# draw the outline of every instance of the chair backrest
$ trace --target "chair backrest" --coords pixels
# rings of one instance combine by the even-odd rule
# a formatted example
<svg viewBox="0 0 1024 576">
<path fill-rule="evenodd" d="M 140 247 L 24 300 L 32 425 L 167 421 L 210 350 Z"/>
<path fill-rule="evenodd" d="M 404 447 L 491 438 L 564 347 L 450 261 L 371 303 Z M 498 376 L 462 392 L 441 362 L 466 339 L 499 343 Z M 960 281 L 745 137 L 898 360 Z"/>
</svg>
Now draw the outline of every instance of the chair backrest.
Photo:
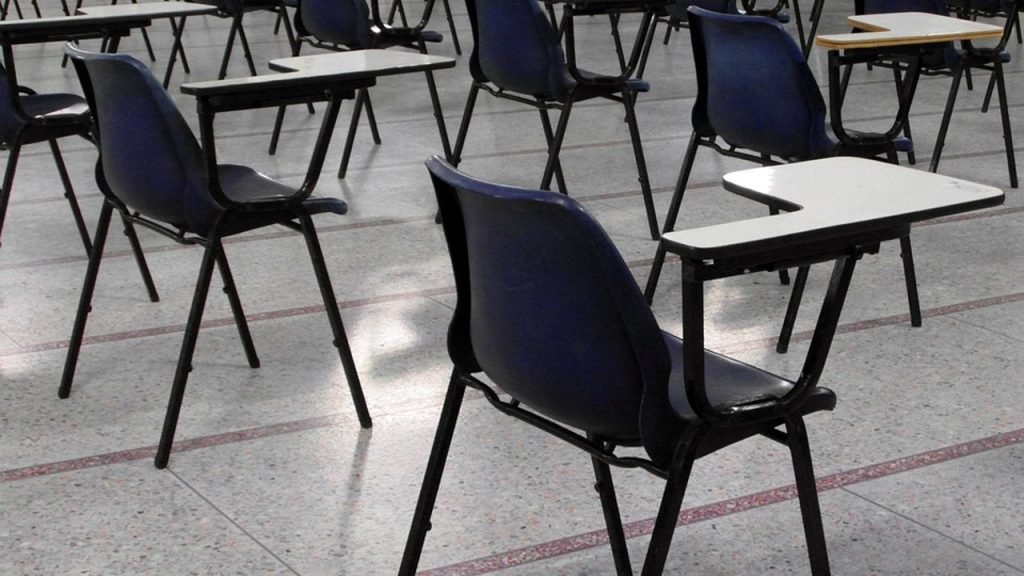
<svg viewBox="0 0 1024 576">
<path fill-rule="evenodd" d="M 561 101 L 575 84 L 568 70 L 558 35 L 536 0 L 466 0 L 475 45 L 470 60 L 470 71 L 477 82 L 490 82 L 504 90 Z"/>
<path fill-rule="evenodd" d="M 4 66 L 0 65 L 0 138 L 8 144 L 11 142 L 6 142 L 9 138 L 13 138 L 15 133 L 24 125 L 24 121 L 19 113 L 17 101 L 18 96 L 17 91 L 17 87 L 10 82 Z"/>
<path fill-rule="evenodd" d="M 484 372 L 497 386 L 535 411 L 564 424 L 613 439 L 639 440 L 640 408 L 645 388 L 653 381 L 666 389 L 671 361 L 659 327 L 631 273 L 605 232 L 577 202 L 557 193 L 520 189 L 477 181 L 457 171 L 436 156 L 427 162 L 437 195 L 457 288 L 457 306 L 448 334 L 449 352 L 455 365 L 464 372 Z"/>
<path fill-rule="evenodd" d="M 210 196 L 202 151 L 191 130 L 167 93 L 145 65 L 128 55 L 90 53 L 68 44 L 65 49 L 74 63 L 95 118 L 100 154 L 98 179 L 104 192 L 146 217 L 194 232 L 205 233 L 220 210 Z"/>
<path fill-rule="evenodd" d="M 353 49 L 365 49 L 371 47 L 372 35 L 370 25 L 370 11 L 366 0 L 300 0 L 297 15 L 297 23 L 301 18 L 301 26 L 318 41 L 341 45 Z"/>
<path fill-rule="evenodd" d="M 703 136 L 717 135 L 733 146 L 788 159 L 806 159 L 831 155 L 835 145 L 826 132 L 826 107 L 817 84 L 796 43 L 778 21 L 768 17 L 724 14 L 691 7 L 689 19 L 698 86 L 698 95 L 692 113 L 693 129 Z"/>
</svg>

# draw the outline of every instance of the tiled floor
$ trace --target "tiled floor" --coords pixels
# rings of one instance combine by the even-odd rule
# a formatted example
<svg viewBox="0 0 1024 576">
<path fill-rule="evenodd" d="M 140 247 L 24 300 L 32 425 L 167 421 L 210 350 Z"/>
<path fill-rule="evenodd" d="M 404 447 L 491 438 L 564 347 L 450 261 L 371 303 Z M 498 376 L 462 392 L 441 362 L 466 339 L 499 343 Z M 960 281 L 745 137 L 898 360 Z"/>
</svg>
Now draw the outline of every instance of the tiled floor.
<svg viewBox="0 0 1024 576">
<path fill-rule="evenodd" d="M 343 139 L 336 137 L 319 191 L 348 201 L 348 216 L 319 218 L 321 237 L 374 421 L 372 431 L 358 427 L 300 238 L 286 231 L 265 231 L 233 240 L 227 247 L 264 367 L 248 369 L 223 298 L 212 292 L 170 467 L 160 472 L 151 465 L 200 253 L 142 234 L 163 300 L 148 302 L 121 235 L 111 236 L 71 399 L 58 400 L 56 390 L 86 262 L 45 146 L 25 150 L 0 252 L 0 574 L 237 574 L 366 575 L 396 573 L 449 371 L 443 340 L 453 301 L 453 285 L 422 159 L 440 149 L 421 75 L 382 80 L 373 93 L 385 143 L 375 148 L 361 132 L 347 180 L 332 177 Z M 815 415 L 809 424 L 833 569 L 836 574 L 1024 575 L 1024 195 L 1009 189 L 1004 207 L 918 226 L 914 237 L 925 326 L 910 328 L 895 245 L 860 264 L 824 380 L 841 398 L 835 413 Z M 472 393 L 463 413 L 420 568 L 432 575 L 594 575 L 614 573 L 587 457 L 486 408 Z M 787 456 L 769 441 L 754 440 L 699 462 L 668 563 L 672 574 L 804 574 L 808 571 Z M 577 108 L 562 157 L 571 190 L 607 229 L 642 282 L 653 256 L 620 107 L 589 101 Z M 795 376 L 812 314 L 804 313 L 790 355 L 772 351 L 788 290 L 767 274 L 722 281 L 707 290 L 710 346 Z M 637 105 L 658 210 L 664 213 L 689 134 L 689 113 L 696 89 L 685 31 L 668 46 L 655 45 L 647 75 L 654 87 Z M 508 183 L 536 185 L 543 164 L 543 140 L 535 112 L 480 97 L 461 168 L 473 174 Z M 218 120 L 219 152 L 289 181 L 300 181 L 320 117 L 293 109 L 277 157 L 266 156 L 272 110 L 228 114 Z M 997 112 L 980 113 L 982 91 L 962 92 L 941 171 L 1001 187 L 1008 184 Z M 680 222 L 683 227 L 761 215 L 763 208 L 729 195 L 718 186 L 721 173 L 749 165 L 700 152 Z M 641 561 L 662 483 L 637 471 L 616 472 L 634 565 Z M 60 45 L 18 47 L 20 80 L 42 91 L 78 90 L 73 72 L 60 69 Z M 228 25 L 209 17 L 189 22 L 186 41 L 194 80 L 214 77 Z M 892 93 L 888 71 L 858 72 L 846 116 L 859 125 L 885 118 Z M 949 80 L 923 79 L 913 115 L 919 166 L 927 165 Z M 86 141 L 62 144 L 90 226 L 101 204 L 91 171 L 97 155 Z M 453 138 L 468 87 L 467 55 L 454 70 L 439 73 L 440 94 Z M 247 24 L 258 63 L 288 52 L 269 15 L 252 14 Z M 678 267 L 668 266 L 654 308 L 665 329 L 680 330 Z M 1023 138 L 1021 45 L 1011 41 L 1010 96 L 1017 140 Z M 608 54 L 607 22 L 597 17 L 580 25 L 586 54 Z M 829 2 L 821 31 L 840 32 L 853 2 Z M 179 93 L 180 71 L 170 92 L 192 122 L 196 104 Z M 164 21 L 150 35 L 165 55 L 171 41 Z M 465 47 L 471 42 L 463 4 L 454 4 Z M 824 52 L 815 49 L 811 62 L 818 79 L 825 79 Z M 813 272 L 808 294 L 822 294 L 824 268 Z M 141 42 L 132 37 L 122 48 L 142 56 Z M 449 41 L 433 51 L 454 55 Z M 245 74 L 237 56 L 230 71 Z"/>
</svg>

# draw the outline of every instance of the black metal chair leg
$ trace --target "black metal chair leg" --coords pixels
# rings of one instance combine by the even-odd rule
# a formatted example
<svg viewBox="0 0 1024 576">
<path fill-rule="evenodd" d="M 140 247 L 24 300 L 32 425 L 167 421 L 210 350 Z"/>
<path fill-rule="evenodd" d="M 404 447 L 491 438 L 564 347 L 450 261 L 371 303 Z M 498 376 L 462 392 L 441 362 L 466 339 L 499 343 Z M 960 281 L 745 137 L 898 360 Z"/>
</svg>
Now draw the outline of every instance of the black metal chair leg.
<svg viewBox="0 0 1024 576">
<path fill-rule="evenodd" d="M 611 473 L 609 465 L 592 456 L 592 462 L 596 479 L 595 490 L 599 493 L 610 545 L 612 552 L 617 576 L 633 576 L 625 537 Z"/>
<path fill-rule="evenodd" d="M 620 15 L 616 13 L 612 13 L 608 15 L 614 46 L 617 58 L 620 66 L 620 70 L 625 70 L 626 66 L 626 62 L 618 24 L 620 19 Z"/>
<path fill-rule="evenodd" d="M 458 372 L 453 370 L 421 487 L 409 534 L 403 554 L 398 576 L 411 576 L 415 575 L 427 533 L 431 527 L 431 518 L 454 432 L 465 392 L 465 386 L 460 380 Z"/>
<path fill-rule="evenodd" d="M 241 21 L 241 12 L 232 19 L 232 24 L 229 30 L 228 38 L 226 43 L 224 52 L 222 58 L 220 69 L 218 73 L 218 79 L 221 80 L 225 78 L 227 73 L 227 69 L 233 48 L 236 35 L 240 27 Z"/>
<path fill-rule="evenodd" d="M 443 7 L 446 13 L 446 17 L 453 43 L 453 46 L 457 55 L 462 55 L 462 50 L 449 1 L 450 0 L 442 0 Z"/>
<path fill-rule="evenodd" d="M 809 57 L 810 49 L 804 28 L 799 6 L 799 0 L 792 0 L 793 16 L 797 27 L 799 43 L 800 44 L 801 52 L 805 55 L 805 60 Z"/>
<path fill-rule="evenodd" d="M 160 440 L 154 464 L 159 470 L 166 467 L 169 459 L 181 407 L 189 375 L 192 370 L 192 360 L 214 267 L 218 258 L 218 252 L 223 250 L 219 236 L 215 233 L 207 241 L 184 334 Z"/>
<path fill-rule="evenodd" d="M 640 186 L 648 221 L 651 239 L 656 241 L 660 238 L 658 223 L 644 152 L 634 108 L 635 93 L 624 89 L 621 94 L 623 104 L 625 108 L 627 125 L 628 125 Z"/>
<path fill-rule="evenodd" d="M 2 185 L 0 188 L 0 234 L 2 234 L 3 225 L 5 220 L 6 213 L 9 203 L 21 147 L 20 137 L 16 137 L 10 145 L 10 149 L 6 168 Z"/>
<path fill-rule="evenodd" d="M 990 77 L 989 81 L 987 85 L 986 91 L 981 109 L 982 113 L 987 113 L 990 107 L 991 99 L 995 89 L 995 82 L 996 80 L 994 72 Z"/>
<path fill-rule="evenodd" d="M 470 88 L 456 140 L 455 146 L 453 150 L 451 162 L 453 166 L 458 167 L 461 161 L 461 156 L 464 146 L 472 116 L 472 114 L 480 87 L 474 82 Z"/>
<path fill-rule="evenodd" d="M 699 441 L 699 435 L 691 433 L 689 442 L 684 441 L 678 449 L 669 469 L 668 477 L 642 570 L 641 576 L 661 576 L 663 571 L 684 498 Z"/>
<path fill-rule="evenodd" d="M 777 342 L 776 349 L 777 353 L 783 354 L 787 352 L 798 313 L 809 272 L 809 266 L 803 266 L 798 268 L 797 274 L 794 282 L 792 288 L 789 301 Z"/>
<path fill-rule="evenodd" d="M 1002 63 L 997 60 L 994 64 L 994 75 L 1000 101 L 1001 117 L 1006 154 L 1011 188 L 1018 188 L 1018 181 L 1009 112 L 1004 73 Z"/>
<path fill-rule="evenodd" d="M 367 90 L 366 98 L 364 104 L 367 120 L 371 133 L 371 138 L 375 145 L 380 145 L 382 141 L 378 128 L 372 104 L 372 98 Z"/>
<path fill-rule="evenodd" d="M 59 398 L 67 398 L 70 394 L 88 316 L 91 310 L 92 298 L 113 211 L 113 207 L 106 200 L 102 206 L 96 229 L 92 250 L 84 279 L 78 307 L 68 347 L 60 385 L 58 391 Z"/>
<path fill-rule="evenodd" d="M 225 252 L 222 248 L 216 255 L 218 268 L 224 285 L 223 290 L 228 299 L 232 313 L 248 363 L 251 368 L 258 368 L 260 363 L 241 303 Z"/>
<path fill-rule="evenodd" d="M 247 63 L 251 75 L 255 76 L 257 73 L 254 61 L 248 41 L 241 20 L 241 15 L 239 19 L 238 35 L 243 51 L 243 55 Z"/>
<path fill-rule="evenodd" d="M 560 150 L 563 141 L 573 104 L 571 97 L 563 106 L 553 138 L 548 150 L 548 156 L 545 168 L 540 185 L 540 189 L 545 190 L 550 190 L 550 185 L 554 174 L 555 166 L 558 165 Z M 561 192 L 566 193 L 564 189 Z"/>
<path fill-rule="evenodd" d="M 785 285 L 790 285 L 790 278 L 789 273 L 787 269 L 780 269 L 778 273 L 780 284 Z M 779 209 L 773 206 L 769 208 L 769 213 L 771 216 L 775 216 L 779 214 Z"/>
<path fill-rule="evenodd" d="M 190 73 L 189 65 L 186 57 L 181 39 L 186 20 L 184 16 L 176 21 L 172 18 L 170 22 L 174 39 L 171 52 L 169 56 L 163 82 L 164 89 L 168 88 L 178 56 L 180 54 L 183 70 L 186 74 Z"/>
<path fill-rule="evenodd" d="M 368 96 L 367 89 L 364 88 L 359 90 L 356 97 L 345 145 L 337 176 L 340 179 L 345 178 L 350 158 L 355 136 L 357 131 L 362 109 Z"/>
<path fill-rule="evenodd" d="M 806 429 L 800 415 L 787 419 L 786 426 L 788 439 L 793 465 L 812 575 L 817 576 L 829 576 L 830 571 L 828 554 L 821 516 L 816 484 L 808 442 Z"/>
<path fill-rule="evenodd" d="M 549 150 L 554 140 L 554 135 L 547 109 L 543 105 L 543 101 L 538 98 L 538 111 L 540 115 L 543 132 Z M 567 195 L 568 193 L 560 160 L 556 159 L 555 168 L 555 180 L 559 190 L 563 194 Z"/>
<path fill-rule="evenodd" d="M 277 112 L 270 142 L 268 148 L 268 154 L 272 155 L 276 154 L 276 150 L 279 142 L 280 135 L 283 125 L 284 117 L 286 112 L 287 106 L 280 106 Z"/>
<path fill-rule="evenodd" d="M 930 164 L 929 171 L 933 173 L 937 171 L 954 107 L 960 82 L 964 72 L 964 66 L 960 65 L 956 65 L 954 72 L 952 81 L 935 146 Z"/>
<path fill-rule="evenodd" d="M 650 25 L 647 36 L 642 40 L 643 42 L 641 55 L 636 70 L 636 79 L 642 79 L 646 68 L 647 63 L 654 40 L 658 21 L 656 17 Z M 667 29 L 671 30 L 671 24 L 667 25 Z"/>
<path fill-rule="evenodd" d="M 898 68 L 894 68 L 893 71 L 898 97 L 902 97 L 904 86 L 904 80 L 903 75 Z M 903 129 L 903 134 L 908 140 L 913 141 L 909 119 L 909 117 L 904 124 Z M 916 165 L 916 155 L 912 146 L 911 149 L 907 151 L 907 159 L 909 165 Z"/>
<path fill-rule="evenodd" d="M 425 74 L 432 105 L 433 113 L 437 127 L 442 146 L 442 150 L 446 161 L 452 158 L 452 151 L 436 85 L 435 77 L 432 71 L 426 70 Z M 426 49 L 421 40 L 420 53 L 427 54 Z"/>
<path fill-rule="evenodd" d="M 122 213 L 123 231 L 129 242 L 135 260 L 149 297 L 151 302 L 159 302 L 159 296 L 145 258 L 144 253 L 133 225 L 131 221 Z"/>
<path fill-rule="evenodd" d="M 662 229 L 664 234 L 674 230 L 697 150 L 700 144 L 700 136 L 696 133 L 692 133 L 688 146 L 685 153 L 682 165 Z M 645 287 L 644 294 L 649 304 L 653 302 L 654 296 L 666 256 L 666 251 L 659 243 Z"/>
<path fill-rule="evenodd" d="M 68 202 L 79 233 L 87 254 L 91 253 L 92 248 L 92 244 L 90 240 L 89 233 L 76 198 L 72 184 L 56 140 L 52 138 L 49 143 L 65 193 L 65 197 Z"/>
<path fill-rule="evenodd" d="M 361 427 L 369 429 L 373 424 L 365 400 L 353 357 L 338 308 L 337 302 L 312 219 L 307 212 L 297 211 L 296 215 L 300 222 L 324 304 L 334 338 L 334 345 L 338 350 L 353 401 Z"/>
<path fill-rule="evenodd" d="M 922 317 L 918 293 L 915 268 L 914 264 L 911 240 L 909 234 L 900 238 L 901 259 L 902 259 L 911 320 L 911 326 L 918 327 L 922 325 Z"/>
</svg>

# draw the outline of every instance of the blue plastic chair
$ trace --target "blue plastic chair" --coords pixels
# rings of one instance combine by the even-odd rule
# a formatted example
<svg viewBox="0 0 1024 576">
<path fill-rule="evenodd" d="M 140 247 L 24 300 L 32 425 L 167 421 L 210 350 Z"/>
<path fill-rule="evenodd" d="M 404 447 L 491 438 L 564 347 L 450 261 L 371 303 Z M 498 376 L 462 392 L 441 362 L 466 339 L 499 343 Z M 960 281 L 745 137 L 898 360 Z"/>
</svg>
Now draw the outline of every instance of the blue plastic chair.
<svg viewBox="0 0 1024 576">
<path fill-rule="evenodd" d="M 383 21 L 376 0 L 368 4 L 366 0 L 299 0 L 295 18 L 295 28 L 299 35 L 292 55 L 298 56 L 303 43 L 322 49 L 345 51 L 399 47 L 414 49 L 427 55 L 426 43 L 439 43 L 444 39 L 441 34 L 426 29 L 435 1 L 427 0 L 421 19 L 415 26 L 392 26 Z M 360 89 L 357 95 L 346 141 L 338 172 L 338 178 L 345 177 L 363 108 L 365 107 L 374 144 L 379 145 L 381 141 L 367 89 Z M 269 154 L 276 153 L 286 107 L 279 107 L 269 147 Z M 441 111 L 435 107 L 434 113 L 439 126 L 445 155 L 451 153 Z M 433 71 L 427 70 L 425 74 L 432 102 L 439 102 Z"/>
<path fill-rule="evenodd" d="M 38 94 L 33 90 L 10 81 L 6 69 L 0 64 L 0 140 L 9 151 L 7 164 L 0 193 L 0 233 L 2 231 L 22 146 L 48 141 L 76 225 L 87 253 L 92 249 L 89 234 L 80 210 L 57 140 L 69 136 L 79 136 L 91 141 L 90 127 L 91 115 L 87 102 L 82 97 L 72 94 Z"/>
<path fill-rule="evenodd" d="M 183 339 L 162 434 L 155 461 L 157 468 L 165 467 L 168 460 L 214 267 L 218 267 L 249 365 L 254 368 L 260 365 L 222 243 L 226 237 L 279 223 L 301 233 L 305 239 L 329 321 L 359 419 L 364 428 L 372 425 L 311 216 L 322 213 L 344 214 L 348 207 L 340 199 L 311 197 L 310 193 L 321 166 L 311 166 L 307 182 L 299 190 L 242 165 L 208 165 L 198 142 L 165 90 L 142 63 L 127 55 L 87 53 L 69 44 L 65 50 L 72 58 L 95 116 L 100 152 L 96 175 L 105 200 L 98 222 L 92 255 L 86 274 L 59 391 L 60 398 L 69 396 L 112 212 L 116 209 L 123 217 L 185 244 L 199 244 L 205 250 Z"/>
<path fill-rule="evenodd" d="M 466 387 L 479 390 L 495 408 L 588 452 L 591 456 L 617 574 L 632 574 L 609 465 L 644 469 L 668 480 L 644 565 L 644 576 L 658 576 L 662 572 L 694 461 L 747 438 L 762 435 L 787 445 L 791 452 L 813 574 L 828 574 L 828 559 L 803 417 L 836 406 L 835 393 L 816 384 L 824 364 L 809 366 L 796 383 L 710 351 L 704 351 L 704 378 L 683 382 L 682 340 L 661 330 L 624 260 L 600 225 L 574 200 L 553 192 L 515 188 L 474 180 L 436 157 L 427 162 L 438 200 L 456 284 L 457 304 L 448 332 L 448 352 L 454 366 L 399 573 L 412 576 L 416 571 Z M 641 447 L 644 456 L 618 454 L 618 447 Z"/>
<path fill-rule="evenodd" d="M 475 45 L 469 62 L 472 82 L 452 157 L 454 165 L 459 165 L 478 92 L 483 90 L 496 97 L 529 105 L 539 111 L 549 154 L 539 188 L 548 190 L 553 177 L 564 194 L 567 190 L 559 162 L 559 154 L 574 103 L 596 98 L 608 99 L 623 103 L 652 239 L 658 238 L 658 223 L 634 110 L 635 95 L 649 90 L 649 84 L 641 80 L 602 75 L 584 70 L 572 71 L 568 65 L 556 32 L 536 0 L 466 0 Z M 548 112 L 552 109 L 561 110 L 557 127 L 553 132 Z"/>
<path fill-rule="evenodd" d="M 9 151 L 3 182 L 0 186 L 0 233 L 2 231 L 13 187 L 17 166 L 23 146 L 41 142 L 48 142 L 80 237 L 87 255 L 92 253 L 92 243 L 58 144 L 58 139 L 77 135 L 93 143 L 91 111 L 85 99 L 75 94 L 59 93 L 39 94 L 26 86 L 17 86 L 16 77 L 0 65 L 0 141 Z M 155 302 L 159 297 L 147 266 L 135 231 L 130 221 L 124 220 L 124 229 L 150 299 Z"/>
<path fill-rule="evenodd" d="M 909 150 L 912 145 L 907 139 L 845 129 L 836 133 L 838 140 L 833 138 L 825 121 L 827 109 L 815 80 L 797 45 L 779 23 L 767 17 L 730 15 L 690 7 L 690 27 L 699 93 L 691 113 L 693 129 L 663 228 L 666 234 L 674 229 L 697 150 L 703 146 L 725 156 L 739 158 L 767 165 L 841 155 L 880 157 L 896 163 L 896 152 Z M 921 321 L 910 237 L 900 238 L 912 325 L 919 326 Z M 807 268 L 800 268 L 777 348 L 781 352 L 786 350 L 807 275 Z M 658 247 L 645 290 L 648 301 L 653 300 L 666 255 L 664 248 Z M 789 276 L 780 274 L 785 284 Z"/>
</svg>

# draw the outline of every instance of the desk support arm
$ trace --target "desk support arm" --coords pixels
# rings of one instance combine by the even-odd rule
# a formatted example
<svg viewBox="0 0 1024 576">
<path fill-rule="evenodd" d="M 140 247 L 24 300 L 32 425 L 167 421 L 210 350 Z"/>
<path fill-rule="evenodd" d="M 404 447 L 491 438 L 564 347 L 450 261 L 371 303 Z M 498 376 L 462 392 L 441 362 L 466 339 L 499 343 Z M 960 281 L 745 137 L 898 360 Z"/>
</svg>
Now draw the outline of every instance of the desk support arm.
<svg viewBox="0 0 1024 576">
<path fill-rule="evenodd" d="M 700 419 L 716 427 L 729 427 L 746 426 L 784 417 L 803 401 L 817 384 L 824 368 L 839 321 L 856 262 L 866 251 L 859 246 L 851 248 L 836 260 L 828 290 L 823 303 L 801 374 L 794 386 L 784 397 L 757 399 L 737 405 L 713 405 L 707 395 L 704 361 L 703 281 L 691 274 L 683 274 L 683 363 L 685 391 L 691 407 Z"/>
<path fill-rule="evenodd" d="M 843 125 L 842 112 L 844 96 L 840 74 L 840 69 L 843 65 L 872 61 L 878 56 L 877 51 L 848 51 L 842 54 L 835 50 L 830 50 L 828 54 L 829 94 L 829 105 L 830 121 L 833 131 L 842 144 L 849 146 L 872 144 L 883 144 L 891 142 L 901 134 L 907 121 L 920 74 L 921 59 L 920 54 L 920 47 L 913 47 L 908 59 L 908 67 L 903 88 L 898 95 L 898 108 L 891 127 L 884 133 L 873 134 L 867 137 L 851 135 Z"/>
<path fill-rule="evenodd" d="M 200 97 L 198 101 L 201 141 L 211 193 L 217 202 L 223 206 L 245 211 L 264 210 L 278 210 L 296 202 L 301 202 L 310 196 L 318 181 L 327 152 L 328 144 L 335 126 L 342 100 L 352 97 L 353 90 L 345 88 L 331 88 L 324 91 L 324 96 L 316 100 L 327 100 L 328 106 L 323 116 L 312 156 L 302 185 L 290 196 L 279 200 L 255 203 L 240 203 L 232 200 L 225 195 L 219 184 L 217 170 L 218 164 L 214 123 L 216 115 L 219 110 L 214 98 Z M 242 108 L 228 104 L 224 109 L 237 110 Z M 255 107 L 275 105 L 264 102 Z"/>
</svg>

